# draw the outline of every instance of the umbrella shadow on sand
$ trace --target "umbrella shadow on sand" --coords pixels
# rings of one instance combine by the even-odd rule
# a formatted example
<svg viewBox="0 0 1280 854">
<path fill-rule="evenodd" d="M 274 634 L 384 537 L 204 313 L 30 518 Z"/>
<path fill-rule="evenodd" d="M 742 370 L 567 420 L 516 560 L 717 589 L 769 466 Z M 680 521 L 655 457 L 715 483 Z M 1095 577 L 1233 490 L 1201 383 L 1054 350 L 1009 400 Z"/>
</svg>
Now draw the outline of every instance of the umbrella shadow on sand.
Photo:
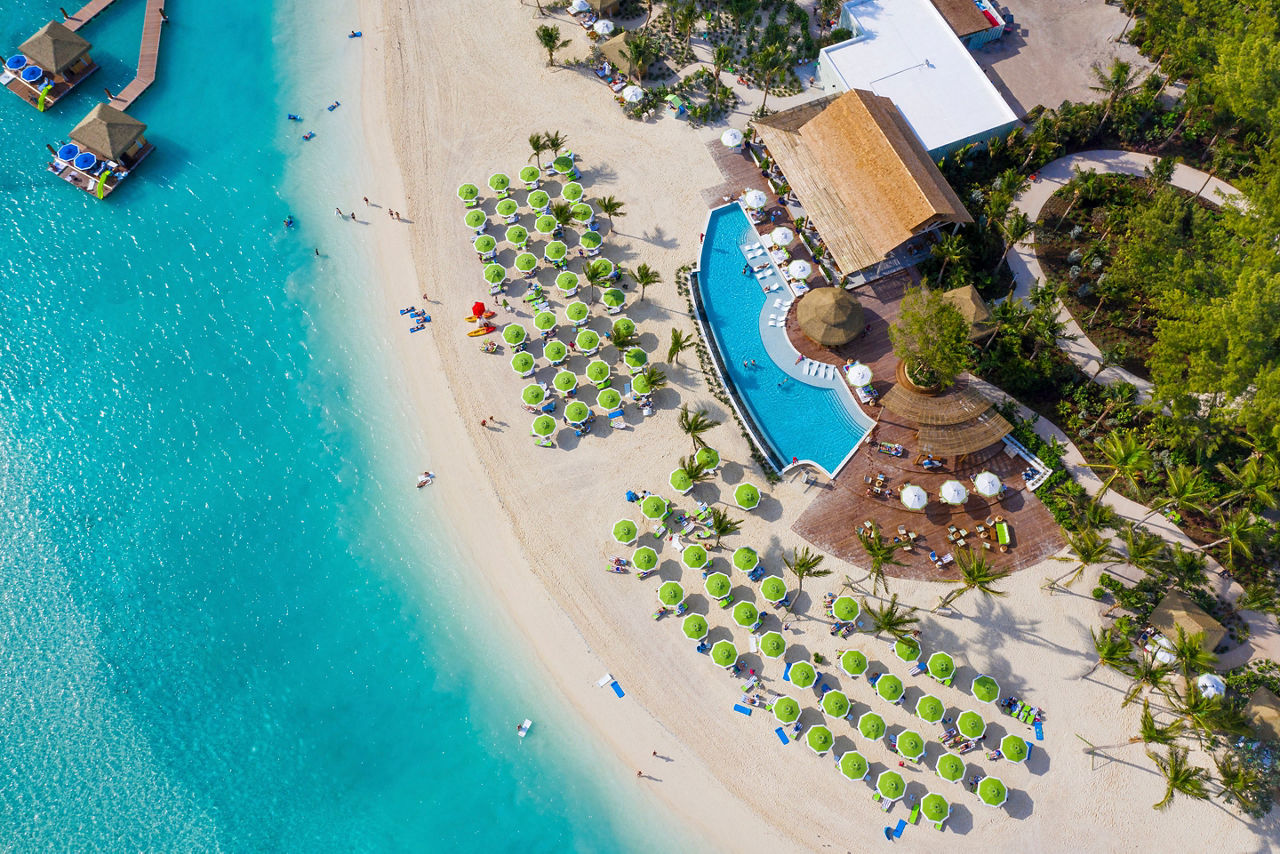
<svg viewBox="0 0 1280 854">
<path fill-rule="evenodd" d="M 663 583 L 670 581 L 680 581 L 682 574 L 682 570 L 681 566 L 677 560 L 666 559 L 659 562 L 657 575 Z"/>
</svg>

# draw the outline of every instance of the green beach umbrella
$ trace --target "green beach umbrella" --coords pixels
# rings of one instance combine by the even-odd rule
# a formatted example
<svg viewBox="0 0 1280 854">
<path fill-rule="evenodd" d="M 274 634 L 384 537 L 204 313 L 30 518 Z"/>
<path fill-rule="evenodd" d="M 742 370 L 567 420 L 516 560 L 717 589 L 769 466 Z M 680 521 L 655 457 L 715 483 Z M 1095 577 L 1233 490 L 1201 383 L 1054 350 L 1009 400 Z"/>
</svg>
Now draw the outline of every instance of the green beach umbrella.
<svg viewBox="0 0 1280 854">
<path fill-rule="evenodd" d="M 749 572 L 756 568 L 759 562 L 759 557 L 756 551 L 750 547 L 743 546 L 735 550 L 732 559 L 734 566 L 741 571 L 745 572 Z"/>
<path fill-rule="evenodd" d="M 537 211 L 544 210 L 550 205 L 550 198 L 549 194 L 542 190 L 535 190 L 529 194 L 527 201 L 530 208 Z"/>
<path fill-rule="evenodd" d="M 521 376 L 525 376 L 533 370 L 535 363 L 533 356 L 525 351 L 514 355 L 511 364 L 514 371 Z"/>
<path fill-rule="evenodd" d="M 908 759 L 914 761 L 925 753 L 925 743 L 919 733 L 913 730 L 905 730 L 897 736 L 897 747 L 899 754 Z"/>
<path fill-rule="evenodd" d="M 720 465 L 720 454 L 714 449 L 708 446 L 699 449 L 695 455 L 695 460 L 709 470 L 714 470 Z"/>
<path fill-rule="evenodd" d="M 717 665 L 728 668 L 734 665 L 738 658 L 738 653 L 733 643 L 726 640 L 722 640 L 713 645 L 711 652 L 712 659 Z"/>
<path fill-rule="evenodd" d="M 655 495 L 650 495 L 644 499 L 641 505 L 641 512 L 644 517 L 650 519 L 660 519 L 664 517 L 668 511 L 668 503 L 662 498 Z"/>
<path fill-rule="evenodd" d="M 818 725 L 810 728 L 807 732 L 805 738 L 808 745 L 814 752 L 820 755 L 831 749 L 834 740 L 831 732 L 825 725 Z"/>
<path fill-rule="evenodd" d="M 971 694 L 982 703 L 991 703 L 997 701 L 999 694 L 999 687 L 995 680 L 988 676 L 984 675 L 979 675 L 973 682 L 971 686 Z"/>
<path fill-rule="evenodd" d="M 614 271 L 614 265 L 609 259 L 603 258 L 598 258 L 591 262 L 590 268 L 597 276 L 604 277 L 611 275 Z"/>
<path fill-rule="evenodd" d="M 473 202 L 479 197 L 479 190 L 476 185 L 469 183 L 465 183 L 460 185 L 457 191 L 458 197 L 463 201 L 469 203 Z"/>
<path fill-rule="evenodd" d="M 603 239 L 598 232 L 590 231 L 584 231 L 579 238 L 579 245 L 586 251 L 597 250 L 602 245 Z"/>
<path fill-rule="evenodd" d="M 594 220 L 595 212 L 589 204 L 585 203 L 577 203 L 572 206 L 571 213 L 573 220 L 578 223 L 585 224 L 589 224 Z"/>
<path fill-rule="evenodd" d="M 659 587 L 658 594 L 661 604 L 674 607 L 680 603 L 686 598 L 682 587 L 678 582 L 672 581 L 667 581 Z"/>
<path fill-rule="evenodd" d="M 566 317 L 569 322 L 575 325 L 581 324 L 587 320 L 590 312 L 588 306 L 580 300 L 576 300 L 566 305 L 564 312 Z"/>
<path fill-rule="evenodd" d="M 572 371 L 562 370 L 557 373 L 553 379 L 553 387 L 558 391 L 566 394 L 576 389 L 577 385 L 577 377 Z"/>
<path fill-rule="evenodd" d="M 891 802 L 900 799 L 905 794 L 905 782 L 901 774 L 895 771 L 888 770 L 881 773 L 877 779 L 876 789 L 883 798 Z"/>
<path fill-rule="evenodd" d="M 614 288 L 610 288 L 603 291 L 602 296 L 602 300 L 605 305 L 610 308 L 619 308 L 625 304 L 625 295 L 620 289 Z"/>
<path fill-rule="evenodd" d="M 671 474 L 669 480 L 670 487 L 680 494 L 685 494 L 692 489 L 694 483 L 687 473 L 682 469 L 676 469 Z"/>
<path fill-rule="evenodd" d="M 900 679 L 892 674 L 886 673 L 879 677 L 876 684 L 876 690 L 878 695 L 887 702 L 893 703 L 899 700 L 903 694 L 903 685 Z"/>
<path fill-rule="evenodd" d="M 555 419 L 547 415 L 542 415 L 535 419 L 531 428 L 533 435 L 545 438 L 551 435 L 556 430 L 556 423 Z"/>
<path fill-rule="evenodd" d="M 855 649 L 851 649 L 844 652 L 840 657 L 840 665 L 842 670 L 848 675 L 852 677 L 857 677 L 864 673 L 869 665 L 866 656 L 860 651 Z"/>
<path fill-rule="evenodd" d="M 537 217 L 534 224 L 534 229 L 539 233 L 545 235 L 553 234 L 559 225 L 555 217 L 549 214 L 545 214 Z"/>
<path fill-rule="evenodd" d="M 525 404 L 529 406 L 539 406 L 545 401 L 547 394 L 544 388 L 540 385 L 535 383 L 525 387 L 522 392 L 522 399 Z"/>
<path fill-rule="evenodd" d="M 979 782 L 977 790 L 980 800 L 986 805 L 997 808 L 1003 805 L 1007 799 L 1007 789 L 1005 785 L 1000 779 L 989 776 Z"/>
<path fill-rule="evenodd" d="M 956 726 L 959 732 L 968 739 L 975 739 L 981 737 L 985 732 L 986 725 L 984 720 L 978 713 L 971 711 L 965 711 L 959 715 L 956 721 Z"/>
<path fill-rule="evenodd" d="M 639 571 L 646 572 L 655 568 L 658 562 L 658 556 L 655 550 L 649 546 L 644 546 L 635 551 L 632 558 L 632 563 Z"/>
<path fill-rule="evenodd" d="M 600 342 L 599 334 L 590 329 L 583 329 L 577 334 L 575 342 L 579 351 L 585 353 L 590 353 L 599 349 Z"/>
<path fill-rule="evenodd" d="M 573 159 L 570 155 L 562 155 L 555 158 L 552 163 L 552 168 L 555 172 L 563 174 L 571 173 L 574 170 Z"/>
<path fill-rule="evenodd" d="M 635 542 L 638 532 L 636 524 L 630 520 L 623 519 L 616 522 L 613 528 L 613 535 L 615 540 L 619 543 L 625 545 L 629 545 Z M 551 420 L 554 426 L 555 421 L 548 416 L 542 416 Z"/>
<path fill-rule="evenodd" d="M 647 355 L 644 350 L 638 347 L 632 347 L 625 352 L 624 357 L 624 361 L 628 368 L 633 372 L 641 370 L 647 363 Z"/>
<path fill-rule="evenodd" d="M 539 169 L 535 166 L 529 165 L 520 169 L 519 174 L 519 179 L 527 184 L 533 184 L 539 181 L 540 175 Z"/>
<path fill-rule="evenodd" d="M 634 334 L 636 329 L 635 323 L 630 318 L 620 317 L 613 322 L 612 330 L 615 337 L 624 336 L 628 336 Z"/>
<path fill-rule="evenodd" d="M 951 812 L 951 807 L 947 799 L 940 795 L 930 792 L 921 800 L 921 811 L 927 821 L 937 824 L 948 818 Z"/>
<path fill-rule="evenodd" d="M 579 182 L 570 182 L 565 184 L 561 191 L 562 198 L 571 202 L 576 202 L 582 198 L 583 193 L 583 189 Z M 566 170 L 559 170 L 557 166 L 557 171 L 568 171 Z M 560 158 L 555 162 L 559 163 Z"/>
<path fill-rule="evenodd" d="M 510 185 L 510 179 L 505 173 L 494 173 L 488 180 L 488 184 L 491 189 L 498 193 L 506 192 Z"/>
<path fill-rule="evenodd" d="M 503 340 L 507 343 L 514 346 L 523 343 L 527 337 L 527 332 L 523 326 L 517 323 L 512 323 L 503 328 L 502 334 Z"/>
<path fill-rule="evenodd" d="M 929 657 L 928 664 L 928 670 L 931 676 L 940 681 L 945 681 L 953 676 L 955 671 L 955 667 L 954 662 L 950 655 L 944 652 L 936 652 Z"/>
<path fill-rule="evenodd" d="M 713 599 L 720 600 L 730 595 L 732 588 L 732 584 L 728 576 L 720 571 L 709 575 L 705 582 L 705 590 Z"/>
<path fill-rule="evenodd" d="M 1008 734 L 1000 741 L 1000 750 L 1005 759 L 1015 763 L 1021 763 L 1026 761 L 1028 755 L 1027 742 L 1019 736 L 1012 734 Z"/>
<path fill-rule="evenodd" d="M 515 257 L 514 264 L 515 268 L 522 273 L 530 273 L 537 267 L 537 259 L 532 253 L 522 252 Z"/>
<path fill-rule="evenodd" d="M 690 545 L 685 548 L 682 557 L 682 561 L 685 566 L 694 570 L 699 570 L 708 563 L 708 557 L 706 551 L 701 545 Z"/>
<path fill-rule="evenodd" d="M 633 377 L 632 384 L 633 390 L 635 394 L 643 395 L 647 394 L 651 391 L 651 387 L 648 381 L 643 374 L 638 374 Z"/>
<path fill-rule="evenodd" d="M 741 627 L 748 628 L 756 624 L 760 617 L 758 610 L 751 602 L 744 601 L 736 604 L 733 609 L 733 618 L 735 623 Z"/>
<path fill-rule="evenodd" d="M 691 614 L 683 621 L 683 630 L 686 636 L 692 640 L 700 640 L 706 636 L 708 632 L 708 623 L 703 615 Z"/>
<path fill-rule="evenodd" d="M 737 486 L 734 491 L 734 496 L 735 502 L 740 509 L 749 511 L 758 506 L 760 498 L 758 488 L 749 483 L 742 483 Z"/>
<path fill-rule="evenodd" d="M 589 407 L 581 401 L 573 401 L 567 405 L 564 411 L 564 416 L 571 424 L 576 425 L 582 424 L 590 417 L 591 413 Z"/>
<path fill-rule="evenodd" d="M 599 406 L 607 412 L 611 412 L 616 410 L 622 405 L 622 399 L 621 394 L 615 389 L 609 387 L 598 392 L 597 402 Z"/>
<path fill-rule="evenodd" d="M 885 732 L 885 724 L 883 718 L 877 713 L 869 711 L 860 716 L 858 723 L 858 729 L 862 736 L 873 741 L 882 738 Z"/>
<path fill-rule="evenodd" d="M 548 243 L 544 250 L 544 258 L 551 262 L 558 262 L 563 260 L 567 252 L 567 245 L 561 241 L 556 240 Z"/>
<path fill-rule="evenodd" d="M 833 613 L 836 619 L 842 622 L 851 622 L 857 619 L 860 612 L 859 606 L 857 602 L 852 596 L 842 595 L 833 602 Z"/>
<path fill-rule="evenodd" d="M 473 247 L 477 253 L 484 255 L 495 251 L 497 243 L 495 238 L 492 235 L 484 234 L 476 238 L 473 243 Z"/>
<path fill-rule="evenodd" d="M 806 688 L 812 685 L 816 680 L 816 672 L 810 663 L 804 661 L 800 661 L 791 665 L 789 680 L 799 688 Z"/>
<path fill-rule="evenodd" d="M 897 640 L 895 644 L 895 653 L 899 659 L 907 663 L 914 663 L 918 661 L 921 653 L 919 644 L 913 640 L 905 638 Z"/>
<path fill-rule="evenodd" d="M 922 720 L 928 723 L 937 723 L 941 720 L 945 713 L 945 708 L 942 702 L 936 697 L 932 695 L 924 695 L 917 701 L 916 708 L 916 715 Z"/>
<path fill-rule="evenodd" d="M 950 782 L 958 782 L 965 774 L 965 761 L 959 756 L 949 751 L 940 755 L 935 764 L 935 771 L 939 777 Z"/>
<path fill-rule="evenodd" d="M 505 232 L 505 240 L 513 246 L 520 248 L 524 246 L 528 239 L 528 230 L 518 224 L 509 226 Z"/>
<path fill-rule="evenodd" d="M 502 283 L 506 278 L 506 269 L 500 264 L 492 263 L 485 266 L 483 270 L 483 276 L 485 281 L 491 285 L 497 285 Z"/>
<path fill-rule="evenodd" d="M 768 576 L 763 581 L 760 588 L 761 594 L 765 600 L 771 603 L 780 601 L 786 597 L 786 585 L 784 580 L 777 576 Z"/>
<path fill-rule="evenodd" d="M 856 781 L 864 779 L 868 772 L 868 764 L 865 758 L 856 751 L 850 751 L 841 755 L 838 763 L 841 773 L 849 779 Z"/>
<path fill-rule="evenodd" d="M 761 653 L 767 657 L 776 659 L 784 654 L 786 647 L 786 641 L 779 632 L 772 631 L 764 634 L 759 641 L 759 646 Z"/>
<path fill-rule="evenodd" d="M 543 355 L 553 365 L 561 362 L 566 358 L 568 353 L 567 346 L 561 341 L 553 339 L 547 342 L 544 346 Z"/>
<path fill-rule="evenodd" d="M 577 290 L 579 279 L 577 274 L 570 271 L 562 271 L 557 276 L 555 282 L 556 287 L 566 294 L 570 294 Z"/>
<path fill-rule="evenodd" d="M 795 700 L 787 696 L 781 696 L 774 702 L 773 709 L 773 713 L 777 721 L 783 724 L 790 724 L 797 720 L 800 714 L 801 710 L 799 703 Z"/>
<path fill-rule="evenodd" d="M 589 381 L 595 384 L 602 383 L 609 379 L 610 373 L 610 368 L 608 364 L 602 360 L 597 359 L 589 363 L 585 370 L 585 375 Z M 582 336 L 580 333 L 579 338 L 579 348 L 583 350 L 581 340 Z M 584 330 L 585 333 L 590 330 Z"/>
<path fill-rule="evenodd" d="M 464 224 L 468 227 L 474 229 L 478 229 L 484 226 L 487 221 L 487 217 L 483 211 L 479 209 L 471 209 L 464 214 Z"/>
<path fill-rule="evenodd" d="M 506 198 L 498 202 L 495 209 L 497 214 L 502 217 L 507 218 L 514 216 L 518 210 L 518 205 L 514 199 Z"/>
<path fill-rule="evenodd" d="M 557 322 L 555 314 L 550 311 L 540 311 L 534 318 L 534 327 L 540 331 L 550 331 L 556 326 Z"/>
<path fill-rule="evenodd" d="M 821 704 L 824 713 L 834 718 L 842 718 L 846 716 L 850 709 L 850 703 L 847 697 L 843 692 L 834 689 L 827 692 L 822 698 Z"/>
</svg>

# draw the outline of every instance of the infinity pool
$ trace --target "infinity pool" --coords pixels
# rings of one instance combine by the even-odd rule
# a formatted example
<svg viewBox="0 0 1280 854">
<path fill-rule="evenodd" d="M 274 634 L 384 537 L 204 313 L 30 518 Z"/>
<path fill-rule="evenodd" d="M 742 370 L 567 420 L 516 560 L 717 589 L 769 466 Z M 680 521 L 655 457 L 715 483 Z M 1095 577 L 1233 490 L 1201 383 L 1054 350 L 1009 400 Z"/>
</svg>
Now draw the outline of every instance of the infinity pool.
<svg viewBox="0 0 1280 854">
<path fill-rule="evenodd" d="M 850 393 L 832 381 L 815 386 L 816 379 L 803 377 L 793 365 L 780 366 L 770 355 L 762 339 L 760 319 L 766 302 L 790 298 L 785 289 L 765 295 L 753 276 L 742 272 L 745 261 L 739 246 L 756 242 L 755 232 L 742 209 L 736 203 L 716 209 L 709 216 L 701 252 L 699 273 L 694 277 L 699 312 L 739 412 L 748 421 L 762 448 L 780 470 L 794 459 L 815 464 L 831 475 L 838 471 L 874 423 L 856 406 Z M 795 356 L 794 349 L 780 337 L 770 348 Z"/>
</svg>

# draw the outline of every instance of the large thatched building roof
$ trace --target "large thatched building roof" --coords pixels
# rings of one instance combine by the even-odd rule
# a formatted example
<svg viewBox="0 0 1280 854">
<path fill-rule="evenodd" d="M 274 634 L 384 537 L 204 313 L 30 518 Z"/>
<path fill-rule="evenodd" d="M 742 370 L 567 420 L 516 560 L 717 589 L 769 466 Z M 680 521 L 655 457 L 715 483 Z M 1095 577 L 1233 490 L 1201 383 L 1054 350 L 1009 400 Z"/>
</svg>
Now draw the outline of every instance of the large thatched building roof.
<svg viewBox="0 0 1280 854">
<path fill-rule="evenodd" d="M 147 125 L 121 111 L 105 104 L 98 104 L 70 133 L 70 138 L 82 147 L 96 154 L 117 161 L 144 134 Z"/>
<path fill-rule="evenodd" d="M 820 287 L 812 290 L 802 296 L 797 307 L 797 321 L 804 334 L 817 344 L 827 347 L 836 347 L 848 343 L 863 331 L 863 308 L 856 298 L 842 288 L 830 287 Z"/>
<path fill-rule="evenodd" d="M 755 121 L 753 125 L 824 240 L 834 262 L 847 275 L 875 264 L 915 235 L 941 224 L 973 221 L 906 121 L 890 99 L 854 88 L 842 94 L 824 97 Z"/>
<path fill-rule="evenodd" d="M 992 402 L 971 386 L 965 378 L 960 378 L 950 387 L 937 394 L 927 394 L 910 387 L 900 379 L 882 398 L 882 405 L 885 410 L 916 426 L 920 452 L 942 457 L 971 454 L 997 443 L 1012 430 L 1011 424 L 996 411 Z"/>
<path fill-rule="evenodd" d="M 1187 635 L 1204 634 L 1203 648 L 1211 653 L 1222 642 L 1227 630 L 1185 593 L 1173 588 L 1163 599 L 1149 617 L 1149 623 L 1171 640 L 1177 637 L 1177 628 L 1181 627 Z"/>
<path fill-rule="evenodd" d="M 25 42 L 20 45 L 18 50 L 31 62 L 50 73 L 60 75 L 88 52 L 91 46 L 89 42 L 60 23 L 51 21 Z"/>
</svg>

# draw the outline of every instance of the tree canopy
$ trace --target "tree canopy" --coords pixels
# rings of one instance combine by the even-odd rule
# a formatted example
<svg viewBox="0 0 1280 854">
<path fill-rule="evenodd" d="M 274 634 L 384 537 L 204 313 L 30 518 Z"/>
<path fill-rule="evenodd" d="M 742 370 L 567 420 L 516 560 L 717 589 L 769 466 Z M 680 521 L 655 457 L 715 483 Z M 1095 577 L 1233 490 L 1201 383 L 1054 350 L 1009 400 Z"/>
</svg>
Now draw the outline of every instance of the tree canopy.
<svg viewBox="0 0 1280 854">
<path fill-rule="evenodd" d="M 890 327 L 889 333 L 895 352 L 904 363 L 913 379 L 924 385 L 950 386 L 957 376 L 972 366 L 972 348 L 969 338 L 970 326 L 958 309 L 944 298 L 941 291 L 916 288 L 908 291 L 903 298 L 898 322 Z"/>
</svg>

